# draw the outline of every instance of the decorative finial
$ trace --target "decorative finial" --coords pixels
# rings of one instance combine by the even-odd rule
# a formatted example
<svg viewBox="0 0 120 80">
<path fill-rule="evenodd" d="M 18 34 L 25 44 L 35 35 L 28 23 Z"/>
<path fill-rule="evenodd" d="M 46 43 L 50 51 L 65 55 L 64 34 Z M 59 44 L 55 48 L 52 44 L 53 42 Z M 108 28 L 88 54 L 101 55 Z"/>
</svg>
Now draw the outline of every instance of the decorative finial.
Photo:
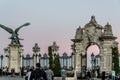
<svg viewBox="0 0 120 80">
<path fill-rule="evenodd" d="M 78 27 L 81 28 L 81 26 Z"/>
<path fill-rule="evenodd" d="M 95 16 L 93 14 L 91 17 L 91 21 L 89 22 L 93 23 L 97 23 L 95 19 Z"/>
<path fill-rule="evenodd" d="M 110 25 L 108 21 L 107 24 L 108 25 Z"/>
<path fill-rule="evenodd" d="M 35 43 L 34 47 L 33 48 L 33 52 L 36 52 L 34 53 L 39 52 L 40 52 L 40 46 L 39 48 L 38 43 Z"/>
<path fill-rule="evenodd" d="M 113 36 L 112 30 L 112 26 L 107 22 L 107 23 L 104 28 L 104 35 L 111 36 Z"/>
<path fill-rule="evenodd" d="M 56 41 L 55 42 L 54 40 L 53 45 L 56 45 Z"/>
</svg>

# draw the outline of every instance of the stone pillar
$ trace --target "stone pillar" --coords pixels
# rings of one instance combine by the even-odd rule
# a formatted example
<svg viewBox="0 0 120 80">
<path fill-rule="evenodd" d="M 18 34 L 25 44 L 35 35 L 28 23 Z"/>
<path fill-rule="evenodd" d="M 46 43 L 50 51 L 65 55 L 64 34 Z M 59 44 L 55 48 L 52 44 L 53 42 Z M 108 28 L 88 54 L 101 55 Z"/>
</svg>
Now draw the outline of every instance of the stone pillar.
<svg viewBox="0 0 120 80">
<path fill-rule="evenodd" d="M 37 61 L 35 62 L 40 63 L 40 59 L 41 55 L 39 54 L 37 54 Z"/>
<path fill-rule="evenodd" d="M 100 60 L 100 70 L 101 72 L 104 71 L 107 73 L 110 73 L 111 75 L 112 69 L 112 47 L 115 47 L 115 44 L 117 46 L 115 39 L 117 39 L 117 37 L 113 36 L 112 27 L 108 22 L 104 27 L 104 31 L 102 36 L 101 34 L 100 40 L 102 41 L 102 53 L 100 55 L 101 59 Z"/>
<path fill-rule="evenodd" d="M 34 69 L 36 66 L 37 60 L 36 55 L 37 54 L 33 54 L 33 63 Z"/>
<path fill-rule="evenodd" d="M 40 55 L 39 51 L 40 53 L 40 48 L 36 42 L 35 45 L 33 48 L 33 52 L 34 52 L 33 56 L 34 62 L 34 67 L 36 67 L 36 63 L 40 63 Z"/>
<path fill-rule="evenodd" d="M 24 50 L 22 49 L 20 49 L 20 54 L 21 52 L 20 57 L 20 66 L 22 69 L 23 65 L 23 54 L 22 54 Z"/>
<path fill-rule="evenodd" d="M 9 65 L 9 47 L 8 47 L 4 49 L 5 57 L 5 67 L 7 67 L 8 69 Z"/>
<path fill-rule="evenodd" d="M 112 62 L 112 47 L 111 49 L 112 45 L 111 41 L 104 41 L 102 52 L 100 56 L 101 57 L 100 62 L 100 72 L 105 71 L 106 73 L 110 73 L 111 75 L 112 68 L 112 64 L 111 66 Z M 110 48 L 110 46 L 111 46 L 111 47 Z"/>
<path fill-rule="evenodd" d="M 20 71 L 20 67 L 22 67 L 22 63 L 21 65 L 22 60 L 21 57 L 20 57 L 23 51 L 20 50 L 22 50 L 22 46 L 15 44 L 10 44 L 9 47 L 9 59 L 10 57 L 9 62 L 9 73 L 11 70 L 12 69 L 16 70 L 15 71 L 15 73 L 19 73 Z"/>
<path fill-rule="evenodd" d="M 76 62 L 75 69 L 77 73 L 80 73 L 81 71 L 81 56 L 78 54 L 74 55 L 76 56 Z"/>
</svg>

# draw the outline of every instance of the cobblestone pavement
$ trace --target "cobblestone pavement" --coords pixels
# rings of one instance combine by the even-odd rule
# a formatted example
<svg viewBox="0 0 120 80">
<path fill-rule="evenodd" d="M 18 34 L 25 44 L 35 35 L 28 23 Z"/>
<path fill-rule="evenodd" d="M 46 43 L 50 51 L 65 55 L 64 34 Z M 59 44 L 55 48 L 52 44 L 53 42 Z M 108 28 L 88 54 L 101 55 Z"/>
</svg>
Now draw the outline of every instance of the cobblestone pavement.
<svg viewBox="0 0 120 80">
<path fill-rule="evenodd" d="M 23 80 L 25 79 L 17 76 L 13 77 L 9 76 L 0 76 L 0 80 Z"/>
</svg>

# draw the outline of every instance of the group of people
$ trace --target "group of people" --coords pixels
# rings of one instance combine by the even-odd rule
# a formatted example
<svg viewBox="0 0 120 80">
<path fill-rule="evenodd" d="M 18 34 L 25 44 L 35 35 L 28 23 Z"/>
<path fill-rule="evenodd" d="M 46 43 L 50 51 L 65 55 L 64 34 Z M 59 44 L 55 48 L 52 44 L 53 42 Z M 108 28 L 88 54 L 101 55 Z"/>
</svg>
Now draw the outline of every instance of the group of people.
<svg viewBox="0 0 120 80">
<path fill-rule="evenodd" d="M 54 80 L 54 74 L 52 70 L 50 69 L 52 68 L 48 68 L 44 70 L 40 67 L 40 63 L 36 63 L 36 69 L 32 70 L 34 69 L 29 69 L 27 72 L 26 77 L 25 75 L 25 80 Z M 65 80 L 67 72 L 64 68 L 61 70 L 61 72 L 62 80 Z"/>
<path fill-rule="evenodd" d="M 97 71 L 93 71 L 89 70 L 86 72 L 86 76 L 88 80 L 94 78 L 98 78 L 99 74 Z"/>
<path fill-rule="evenodd" d="M 8 68 L 6 67 L 2 67 L 4 68 L 0 68 L 0 76 L 6 76 L 8 73 Z"/>
<path fill-rule="evenodd" d="M 25 75 L 25 80 L 52 80 L 53 72 L 51 70 L 51 73 L 49 69 L 45 71 L 40 67 L 40 63 L 36 63 L 36 69 L 35 70 L 31 69 L 28 70 L 26 76 Z M 47 72 L 48 73 L 50 74 L 48 76 Z M 48 72 L 48 71 L 49 71 L 50 72 Z"/>
</svg>

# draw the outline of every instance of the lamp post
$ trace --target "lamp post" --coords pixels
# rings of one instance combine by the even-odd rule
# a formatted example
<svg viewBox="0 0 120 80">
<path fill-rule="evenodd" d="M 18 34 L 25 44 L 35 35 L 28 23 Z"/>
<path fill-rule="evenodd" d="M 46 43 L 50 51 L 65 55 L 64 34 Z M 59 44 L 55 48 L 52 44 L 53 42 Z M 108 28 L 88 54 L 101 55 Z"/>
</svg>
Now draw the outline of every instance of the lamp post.
<svg viewBox="0 0 120 80">
<path fill-rule="evenodd" d="M 91 57 L 92 69 L 96 69 L 98 65 L 98 57 L 100 56 L 96 55 L 96 57 L 92 52 Z"/>
<path fill-rule="evenodd" d="M 96 64 L 97 60 L 95 59 L 97 58 L 92 52 L 91 57 L 92 69 L 92 73 L 94 76 L 95 72 L 96 68 L 97 68 Z M 92 78 L 94 77 L 93 75 Z"/>
<path fill-rule="evenodd" d="M 100 70 L 99 61 L 100 55 L 96 55 L 95 58 L 96 56 L 96 70 L 98 75 L 96 76 L 99 77 L 100 77 Z"/>
<path fill-rule="evenodd" d="M 92 52 L 91 57 L 91 61 L 92 67 L 92 71 L 93 69 L 94 65 L 93 67 L 94 63 L 94 54 Z"/>
</svg>

